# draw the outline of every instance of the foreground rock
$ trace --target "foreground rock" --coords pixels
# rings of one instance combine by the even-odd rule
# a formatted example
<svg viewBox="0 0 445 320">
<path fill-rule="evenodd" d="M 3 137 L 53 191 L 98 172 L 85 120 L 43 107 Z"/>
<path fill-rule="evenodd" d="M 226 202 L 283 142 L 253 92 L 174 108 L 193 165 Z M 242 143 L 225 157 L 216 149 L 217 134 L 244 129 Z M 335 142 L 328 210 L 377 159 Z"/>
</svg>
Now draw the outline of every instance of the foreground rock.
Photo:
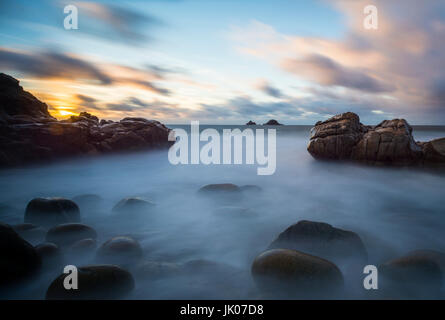
<svg viewBox="0 0 445 320">
<path fill-rule="evenodd" d="M 433 140 L 429 142 L 416 142 L 412 135 L 412 127 L 403 119 L 386 120 L 375 126 L 367 126 L 360 123 L 359 116 L 351 112 L 347 112 L 333 117 L 323 122 L 319 121 L 311 130 L 311 138 L 307 149 L 314 158 L 329 160 L 352 160 L 373 164 L 414 165 L 429 164 L 445 164 L 445 138 Z"/>
<path fill-rule="evenodd" d="M 263 291 L 271 294 L 289 298 L 288 294 L 298 296 L 303 298 L 326 297 L 335 293 L 342 289 L 343 285 L 343 277 L 337 266 L 330 261 L 297 251 L 285 249 L 275 249 L 264 252 L 256 257 L 252 265 L 251 272 L 257 286 Z"/>
<path fill-rule="evenodd" d="M 0 166 L 14 166 L 29 163 L 46 161 L 58 158 L 85 155 L 93 155 L 124 151 L 144 150 L 169 146 L 168 135 L 170 130 L 158 121 L 148 120 L 141 118 L 126 118 L 117 122 L 100 120 L 89 113 L 83 112 L 67 120 L 59 121 L 50 115 L 46 104 L 40 101 L 20 86 L 19 81 L 5 74 L 0 73 Z"/>
<path fill-rule="evenodd" d="M 336 228 L 326 223 L 316 222 L 303 220 L 289 227 L 278 236 L 270 245 L 270 249 L 280 248 L 285 249 L 291 249 L 305 252 L 314 255 L 339 263 L 345 260 L 356 260 L 362 262 L 366 262 L 367 258 L 367 251 L 360 237 L 354 232 Z"/>
<path fill-rule="evenodd" d="M 62 274 L 52 282 L 47 291 L 46 295 L 46 299 L 75 300 L 112 299 L 119 299 L 124 297 L 134 289 L 134 280 L 131 274 L 127 271 L 117 266 L 111 265 L 96 265 L 92 266 L 78 267 L 78 290 L 66 290 L 64 287 L 64 280 L 67 275 L 66 274 Z"/>
<path fill-rule="evenodd" d="M 96 231 L 92 228 L 86 225 L 78 223 L 70 223 L 66 224 L 62 224 L 54 227 L 48 230 L 46 237 L 46 241 L 54 243 L 60 246 L 67 246 L 71 245 L 80 240 L 85 239 L 96 239 L 97 235 Z"/>
<path fill-rule="evenodd" d="M 445 277 L 445 254 L 437 251 L 429 250 L 417 250 L 409 253 L 404 256 L 391 260 L 379 266 L 381 277 L 382 288 L 389 297 L 396 298 L 444 298 L 445 294 L 442 290 L 443 281 Z"/>
<path fill-rule="evenodd" d="M 41 260 L 34 247 L 19 236 L 10 226 L 0 223 L 0 286 L 16 284 L 21 281 L 37 273 L 41 265 Z"/>
<path fill-rule="evenodd" d="M 26 208 L 24 221 L 26 223 L 30 223 L 43 226 L 49 226 L 49 227 L 65 223 L 74 222 L 80 222 L 80 210 L 76 203 L 70 200 L 61 198 L 35 198 L 29 202 Z"/>
</svg>

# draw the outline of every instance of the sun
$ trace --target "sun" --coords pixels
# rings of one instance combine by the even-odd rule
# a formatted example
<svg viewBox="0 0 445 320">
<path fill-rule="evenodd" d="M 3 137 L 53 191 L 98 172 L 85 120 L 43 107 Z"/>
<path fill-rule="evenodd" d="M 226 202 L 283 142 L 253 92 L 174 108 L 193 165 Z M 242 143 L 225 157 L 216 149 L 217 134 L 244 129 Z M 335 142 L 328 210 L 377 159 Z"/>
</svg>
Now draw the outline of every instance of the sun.
<svg viewBox="0 0 445 320">
<path fill-rule="evenodd" d="M 66 116 L 77 115 L 74 113 L 69 111 L 63 110 L 58 110 L 58 113 L 62 116 Z"/>
</svg>

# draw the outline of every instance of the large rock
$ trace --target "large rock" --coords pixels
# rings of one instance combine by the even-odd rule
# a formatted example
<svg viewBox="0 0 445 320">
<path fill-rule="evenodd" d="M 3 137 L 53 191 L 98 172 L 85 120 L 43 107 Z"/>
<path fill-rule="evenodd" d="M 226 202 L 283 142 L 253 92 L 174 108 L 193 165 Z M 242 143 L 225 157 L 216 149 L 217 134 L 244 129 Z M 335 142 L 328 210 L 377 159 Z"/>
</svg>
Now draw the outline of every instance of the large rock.
<svg viewBox="0 0 445 320">
<path fill-rule="evenodd" d="M 334 160 L 351 160 L 364 162 L 372 164 L 415 165 L 434 163 L 440 163 L 445 164 L 445 139 L 438 139 L 424 143 L 417 143 L 412 136 L 412 127 L 403 119 L 386 120 L 375 126 L 366 126 L 360 123 L 360 119 L 355 113 L 347 112 L 333 117 L 323 122 L 319 121 L 311 130 L 310 142 L 307 149 L 312 156 L 317 159 Z"/>
<path fill-rule="evenodd" d="M 143 150 L 166 147 L 173 143 L 168 141 L 168 135 L 170 130 L 158 121 L 148 120 L 141 118 L 126 118 L 118 122 L 108 121 L 101 121 L 96 117 L 86 112 L 81 113 L 66 120 L 59 121 L 50 115 L 45 104 L 19 86 L 19 81 L 7 75 L 0 73 L 0 166 L 13 166 L 36 162 L 45 162 L 57 158 L 84 155 L 93 155 L 124 151 Z"/>
<path fill-rule="evenodd" d="M 39 244 L 35 248 L 37 253 L 40 257 L 41 258 L 44 269 L 49 268 L 55 268 L 63 264 L 64 260 L 64 258 L 61 249 L 56 244 L 48 242 L 47 242 Z"/>
<path fill-rule="evenodd" d="M 262 253 L 254 259 L 251 269 L 251 272 L 256 284 L 262 291 L 289 298 L 288 294 L 295 294 L 303 298 L 310 298 L 323 296 L 336 293 L 343 287 L 343 277 L 337 266 L 331 262 L 327 260 L 294 250 L 282 249 L 274 249 Z"/>
<path fill-rule="evenodd" d="M 360 237 L 354 232 L 336 228 L 326 223 L 316 222 L 303 220 L 291 226 L 281 233 L 278 236 L 271 244 L 269 248 L 273 249 L 277 248 L 297 250 L 314 255 L 339 263 L 345 260 L 353 260 L 361 262 L 366 262 L 367 258 L 367 251 Z"/>
<path fill-rule="evenodd" d="M 10 226 L 0 223 L 0 288 L 5 285 L 9 285 L 16 284 L 21 281 L 34 274 L 38 271 L 41 265 L 41 260 L 34 247 L 19 236 Z"/>
<path fill-rule="evenodd" d="M 78 223 L 69 223 L 56 226 L 48 230 L 46 237 L 46 241 L 54 243 L 60 246 L 67 246 L 71 245 L 80 240 L 85 239 L 96 239 L 97 235 L 96 231 L 92 228 L 86 225 Z"/>
<path fill-rule="evenodd" d="M 111 265 L 93 265 L 93 266 L 78 267 L 78 289 L 74 290 L 67 290 L 64 286 L 64 280 L 67 274 L 62 274 L 53 281 L 46 292 L 46 299 L 69 300 L 82 300 L 115 299 L 123 298 L 134 289 L 135 284 L 132 275 L 127 271 L 117 266 Z"/>
<path fill-rule="evenodd" d="M 65 223 L 74 222 L 80 222 L 80 211 L 76 203 L 70 200 L 62 198 L 35 198 L 29 202 L 26 208 L 24 222 L 44 226 L 53 226 Z"/>
<path fill-rule="evenodd" d="M 389 261 L 379 266 L 381 288 L 389 297 L 396 298 L 444 298 L 445 294 L 443 291 L 443 282 L 445 279 L 445 254 L 441 252 L 430 250 L 415 250 L 403 256 Z"/>
</svg>

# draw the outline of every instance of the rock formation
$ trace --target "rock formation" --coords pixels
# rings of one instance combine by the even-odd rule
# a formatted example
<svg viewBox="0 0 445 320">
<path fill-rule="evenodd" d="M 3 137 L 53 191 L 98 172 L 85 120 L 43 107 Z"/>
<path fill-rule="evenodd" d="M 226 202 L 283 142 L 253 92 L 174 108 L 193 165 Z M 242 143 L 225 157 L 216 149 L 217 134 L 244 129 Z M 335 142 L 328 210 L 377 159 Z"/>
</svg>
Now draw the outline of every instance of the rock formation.
<svg viewBox="0 0 445 320">
<path fill-rule="evenodd" d="M 0 73 L 0 167 L 20 165 L 40 161 L 46 161 L 63 157 L 86 155 L 93 155 L 123 151 L 143 150 L 170 146 L 168 139 L 169 129 L 157 121 L 140 118 L 125 118 L 117 122 L 101 120 L 87 112 L 83 112 L 66 120 L 59 121 L 50 115 L 47 105 L 39 100 L 20 86 L 19 81 L 8 75 Z"/>
<path fill-rule="evenodd" d="M 433 164 L 445 164 L 445 138 L 437 139 L 427 142 L 416 142 L 412 135 L 412 127 L 403 119 L 386 120 L 375 126 L 367 126 L 360 123 L 359 116 L 351 112 L 347 112 L 333 117 L 323 122 L 319 121 L 311 130 L 310 142 L 307 149 L 312 156 L 317 159 L 334 160 L 351 160 L 364 162 L 372 164 L 412 165 Z"/>
<path fill-rule="evenodd" d="M 247 125 L 256 125 L 256 123 L 251 120 L 250 121 L 245 124 Z"/>
<path fill-rule="evenodd" d="M 272 119 L 270 120 L 266 123 L 262 124 L 265 125 L 283 125 L 281 124 L 276 120 Z"/>
</svg>

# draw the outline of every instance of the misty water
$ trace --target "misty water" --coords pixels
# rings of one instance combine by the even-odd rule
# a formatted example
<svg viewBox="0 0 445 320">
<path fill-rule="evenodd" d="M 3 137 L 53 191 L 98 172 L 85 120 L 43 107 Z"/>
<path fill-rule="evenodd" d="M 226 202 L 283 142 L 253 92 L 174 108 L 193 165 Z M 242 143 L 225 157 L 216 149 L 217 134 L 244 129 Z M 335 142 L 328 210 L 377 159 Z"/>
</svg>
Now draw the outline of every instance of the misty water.
<svg viewBox="0 0 445 320">
<path fill-rule="evenodd" d="M 306 150 L 309 134 L 309 127 L 288 126 L 279 128 L 277 135 L 277 163 L 275 175 L 257 176 L 257 165 L 170 165 L 166 151 L 160 151 L 64 161 L 41 166 L 0 170 L 0 203 L 13 209 L 1 211 L 0 221 L 10 224 L 22 223 L 25 207 L 30 200 L 36 197 L 58 197 L 71 198 L 84 194 L 96 194 L 103 198 L 101 205 L 93 209 L 81 208 L 81 222 L 94 228 L 98 234 L 98 246 L 113 236 L 130 235 L 140 242 L 144 252 L 144 260 L 181 263 L 197 259 L 203 259 L 229 265 L 233 272 L 204 272 L 193 277 L 167 277 L 155 281 L 136 277 L 136 289 L 126 298 L 133 299 L 195 298 L 261 298 L 250 275 L 250 267 L 255 256 L 264 250 L 277 235 L 292 224 L 304 219 L 323 222 L 358 233 L 367 247 L 370 264 L 376 265 L 416 249 L 430 249 L 445 251 L 445 211 L 445 171 L 408 168 L 371 167 L 346 163 L 327 163 L 314 160 Z M 218 214 L 214 211 L 223 204 L 201 196 L 196 192 L 200 187 L 214 183 L 233 183 L 239 185 L 258 185 L 264 190 L 260 193 L 248 194 L 231 205 L 247 208 L 251 214 L 243 216 Z M 13 298 L 43 299 L 48 285 L 63 269 L 59 268 L 43 270 L 40 277 L 2 295 Z M 139 197 L 153 201 L 157 205 L 155 210 L 137 218 L 123 214 L 117 217 L 111 214 L 111 208 L 125 197 Z M 415 139 L 421 141 L 445 136 L 445 129 L 415 128 Z M 94 255 L 80 259 L 66 254 L 64 263 L 78 266 L 96 263 Z M 351 289 L 345 297 L 362 298 L 366 297 L 363 289 Z M 342 271 L 346 279 L 353 276 Z M 134 266 L 125 266 L 131 271 Z"/>
</svg>

